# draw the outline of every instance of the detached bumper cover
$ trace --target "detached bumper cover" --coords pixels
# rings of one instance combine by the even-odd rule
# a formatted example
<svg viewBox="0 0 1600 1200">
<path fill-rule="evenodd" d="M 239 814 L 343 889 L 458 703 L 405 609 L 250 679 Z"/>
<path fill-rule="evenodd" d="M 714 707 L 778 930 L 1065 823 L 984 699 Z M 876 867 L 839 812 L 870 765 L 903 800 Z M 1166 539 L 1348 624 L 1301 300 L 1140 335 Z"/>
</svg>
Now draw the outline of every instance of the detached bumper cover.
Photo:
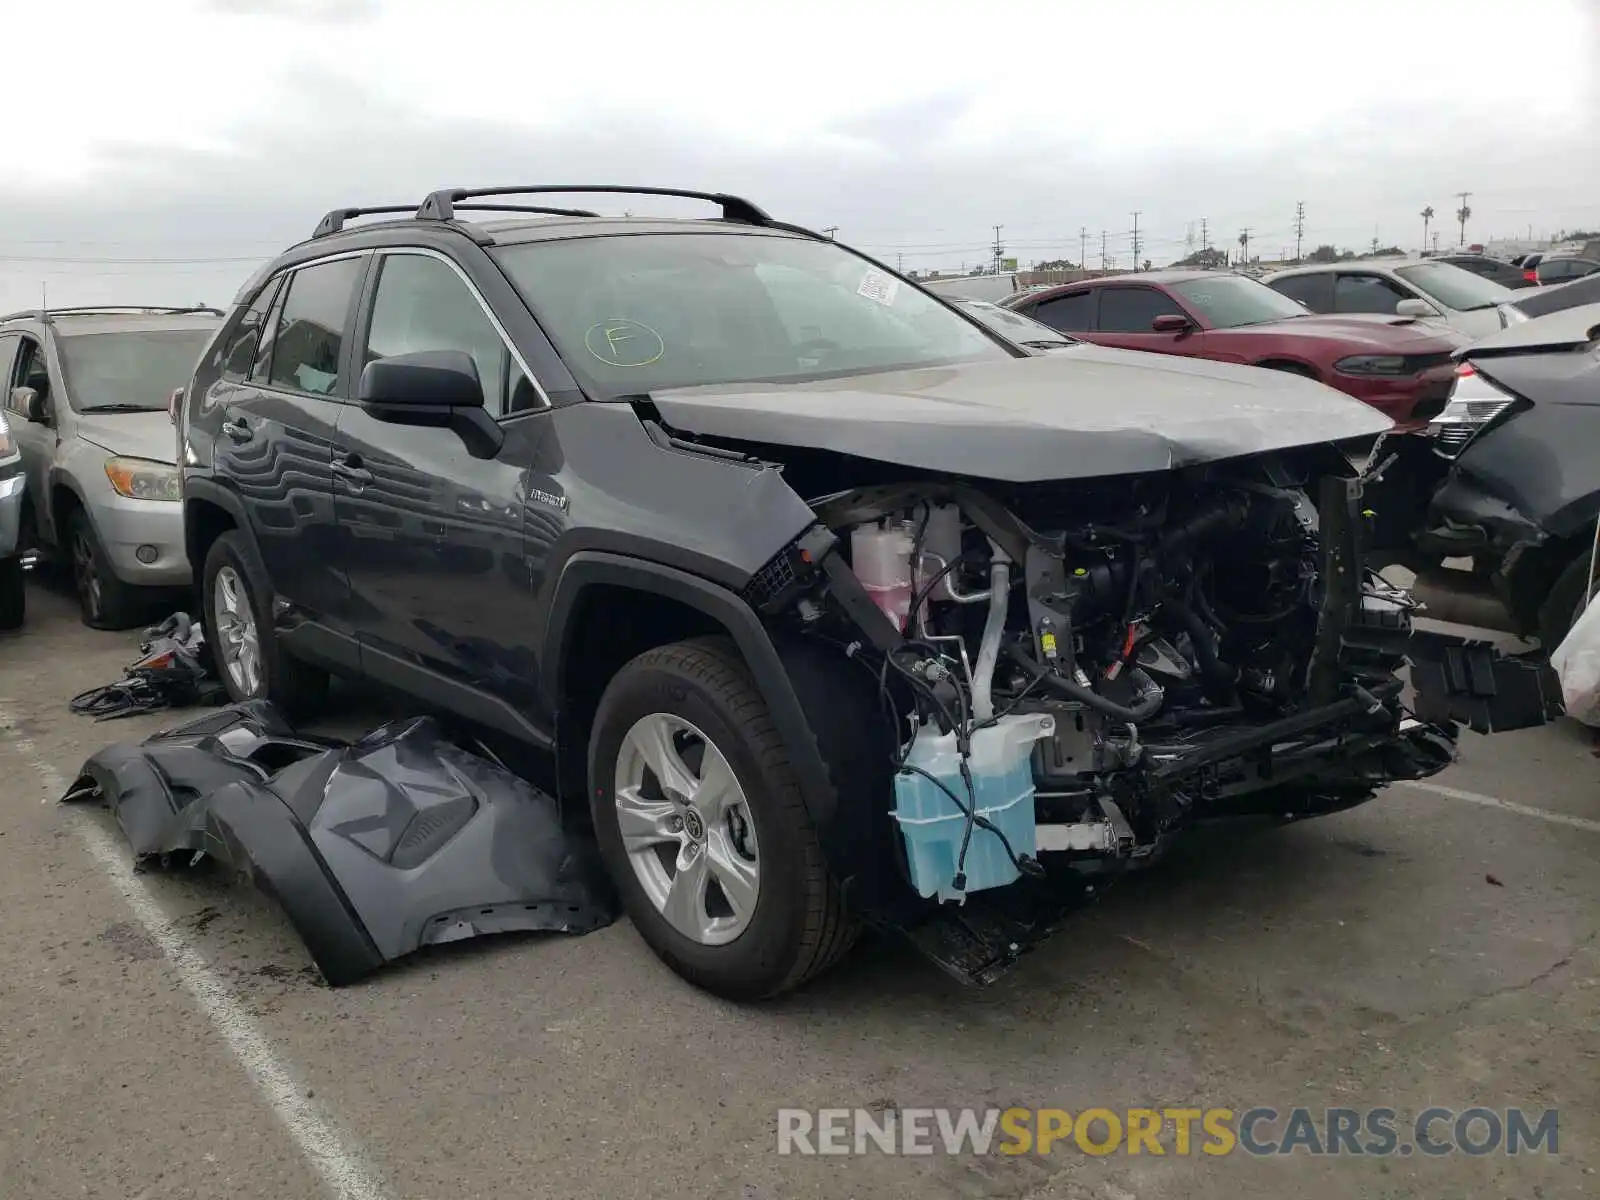
<svg viewBox="0 0 1600 1200">
<path fill-rule="evenodd" d="M 432 718 L 412 718 L 383 726 L 350 745 L 298 736 L 268 704 L 229 707 L 135 744 L 110 745 L 89 758 L 63 800 L 101 800 L 112 809 L 139 863 L 182 866 L 208 855 L 249 879 L 279 903 L 329 985 L 348 984 L 423 946 L 507 931 L 586 933 L 616 919 L 616 901 L 592 848 L 562 829 L 555 800 L 493 763 L 448 742 Z"/>
</svg>

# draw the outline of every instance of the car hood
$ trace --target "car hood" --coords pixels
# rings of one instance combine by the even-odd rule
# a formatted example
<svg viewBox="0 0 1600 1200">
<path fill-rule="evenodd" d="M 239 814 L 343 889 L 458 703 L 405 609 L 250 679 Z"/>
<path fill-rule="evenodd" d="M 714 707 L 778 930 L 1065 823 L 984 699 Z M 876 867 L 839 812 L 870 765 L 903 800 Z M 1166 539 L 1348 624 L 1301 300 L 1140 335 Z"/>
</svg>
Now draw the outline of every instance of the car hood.
<svg viewBox="0 0 1600 1200">
<path fill-rule="evenodd" d="M 649 397 L 669 427 L 706 436 L 782 446 L 812 447 L 917 468 L 1016 483 L 1156 471 L 1285 448 L 1373 435 L 1392 427 L 1380 412 L 1314 381 L 1284 372 L 1084 345 L 1069 352 L 801 383 L 724 385 L 657 391 Z"/>
<path fill-rule="evenodd" d="M 1464 344 L 1466 339 L 1448 327 L 1419 318 L 1373 314 L 1348 314 L 1344 315 L 1312 315 L 1207 332 L 1206 337 L 1231 339 L 1254 336 L 1307 338 L 1349 346 L 1352 352 L 1366 351 L 1394 354 L 1446 352 Z"/>
<path fill-rule="evenodd" d="M 113 413 L 79 413 L 75 425 L 78 436 L 115 454 L 152 460 L 170 464 L 176 461 L 176 433 L 167 412 L 158 410 L 149 412 Z"/>
</svg>

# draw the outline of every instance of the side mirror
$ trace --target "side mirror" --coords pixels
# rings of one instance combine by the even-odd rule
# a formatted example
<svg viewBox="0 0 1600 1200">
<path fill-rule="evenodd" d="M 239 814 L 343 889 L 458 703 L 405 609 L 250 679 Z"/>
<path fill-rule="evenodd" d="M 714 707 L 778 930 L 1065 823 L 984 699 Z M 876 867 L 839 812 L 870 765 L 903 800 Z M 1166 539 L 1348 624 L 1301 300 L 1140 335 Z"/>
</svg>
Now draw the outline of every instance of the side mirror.
<svg viewBox="0 0 1600 1200">
<path fill-rule="evenodd" d="M 48 419 L 48 413 L 45 401 L 33 387 L 21 386 L 13 389 L 11 395 L 12 406 L 30 423 L 45 423 Z"/>
<path fill-rule="evenodd" d="M 1192 323 L 1188 317 L 1181 314 L 1169 314 L 1158 315 L 1152 320 L 1151 327 L 1154 332 L 1161 333 L 1184 333 L 1192 328 Z"/>
<path fill-rule="evenodd" d="M 1441 315 L 1439 310 L 1427 301 L 1419 298 L 1408 298 L 1398 301 L 1396 308 L 1396 315 L 1418 318 L 1432 317 Z"/>
<path fill-rule="evenodd" d="M 449 429 L 461 437 L 473 457 L 492 458 L 505 442 L 502 430 L 485 409 L 485 397 L 474 359 L 458 349 L 416 352 L 372 360 L 363 369 L 355 396 L 362 409 L 374 419 L 387 423 Z"/>
</svg>

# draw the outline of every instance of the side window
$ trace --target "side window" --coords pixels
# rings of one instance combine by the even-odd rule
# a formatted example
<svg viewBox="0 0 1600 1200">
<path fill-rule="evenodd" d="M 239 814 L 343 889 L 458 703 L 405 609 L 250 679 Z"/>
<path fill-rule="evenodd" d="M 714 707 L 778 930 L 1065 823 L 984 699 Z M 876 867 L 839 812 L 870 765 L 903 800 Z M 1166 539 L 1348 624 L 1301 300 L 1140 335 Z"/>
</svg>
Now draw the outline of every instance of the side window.
<svg viewBox="0 0 1600 1200">
<path fill-rule="evenodd" d="M 12 400 L 12 391 L 15 386 L 15 373 L 16 357 L 21 338 L 20 334 L 0 334 L 0 379 L 4 385 L 4 394 L 0 396 L 0 407 L 15 411 L 15 407 Z"/>
<path fill-rule="evenodd" d="M 1083 290 L 1047 300 L 1027 311 L 1028 315 L 1059 331 L 1070 333 L 1092 331 L 1095 305 L 1095 293 L 1091 290 Z"/>
<path fill-rule="evenodd" d="M 360 258 L 347 258 L 300 268 L 290 278 L 275 330 L 267 381 L 270 385 L 320 395 L 334 395 L 340 388 L 339 369 L 344 332 L 354 292 L 365 261 Z"/>
<path fill-rule="evenodd" d="M 1313 313 L 1326 313 L 1332 310 L 1332 276 L 1325 273 L 1312 273 L 1270 281 L 1270 286 L 1287 297 L 1300 303 Z"/>
<path fill-rule="evenodd" d="M 1164 315 L 1183 315 L 1183 310 L 1168 296 L 1154 288 L 1135 286 L 1113 286 L 1102 289 L 1098 328 L 1100 332 L 1151 333 L 1154 318 Z"/>
<path fill-rule="evenodd" d="M 221 372 L 222 378 L 241 383 L 249 376 L 261 344 L 263 325 L 281 281 L 273 280 L 264 287 L 241 317 L 222 352 Z"/>
<path fill-rule="evenodd" d="M 1371 313 L 1389 315 L 1396 314 L 1399 301 L 1409 298 L 1409 294 L 1381 276 L 1356 274 L 1340 274 L 1335 283 L 1333 311 L 1337 313 Z"/>
<path fill-rule="evenodd" d="M 20 351 L 13 377 L 15 387 L 31 387 L 47 405 L 53 402 L 51 384 L 46 355 L 42 343 L 25 336 L 21 340 Z"/>
<path fill-rule="evenodd" d="M 469 354 L 476 364 L 488 412 L 497 417 L 514 410 L 531 406 L 526 399 L 531 390 L 500 334 L 485 313 L 474 292 L 449 265 L 433 257 L 396 252 L 383 257 L 361 364 L 399 354 L 438 350 L 458 350 Z M 517 395 L 512 395 L 512 383 L 518 384 Z"/>
</svg>

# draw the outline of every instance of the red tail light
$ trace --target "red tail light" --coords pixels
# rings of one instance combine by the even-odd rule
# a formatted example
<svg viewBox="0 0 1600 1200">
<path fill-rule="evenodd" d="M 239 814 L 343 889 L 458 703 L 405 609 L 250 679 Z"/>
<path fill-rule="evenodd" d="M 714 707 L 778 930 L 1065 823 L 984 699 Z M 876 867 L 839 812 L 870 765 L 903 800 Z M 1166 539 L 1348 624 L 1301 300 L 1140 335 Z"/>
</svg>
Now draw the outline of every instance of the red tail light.
<svg viewBox="0 0 1600 1200">
<path fill-rule="evenodd" d="M 1538 279 L 1536 270 L 1526 270 L 1523 272 L 1525 281 L 1532 283 L 1537 283 Z"/>
</svg>

